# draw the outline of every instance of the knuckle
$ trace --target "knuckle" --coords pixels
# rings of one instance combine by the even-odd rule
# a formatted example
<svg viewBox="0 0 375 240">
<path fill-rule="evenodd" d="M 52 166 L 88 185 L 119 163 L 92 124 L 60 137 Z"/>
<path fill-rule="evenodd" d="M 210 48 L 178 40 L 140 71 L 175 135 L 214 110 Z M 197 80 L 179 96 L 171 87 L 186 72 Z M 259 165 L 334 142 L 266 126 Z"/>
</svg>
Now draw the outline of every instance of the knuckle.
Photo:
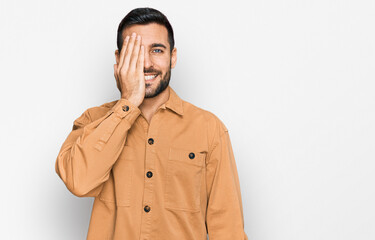
<svg viewBox="0 0 375 240">
<path fill-rule="evenodd" d="M 121 70 L 119 73 L 119 74 L 122 78 L 123 75 L 124 77 L 126 73 L 125 70 Z"/>
</svg>

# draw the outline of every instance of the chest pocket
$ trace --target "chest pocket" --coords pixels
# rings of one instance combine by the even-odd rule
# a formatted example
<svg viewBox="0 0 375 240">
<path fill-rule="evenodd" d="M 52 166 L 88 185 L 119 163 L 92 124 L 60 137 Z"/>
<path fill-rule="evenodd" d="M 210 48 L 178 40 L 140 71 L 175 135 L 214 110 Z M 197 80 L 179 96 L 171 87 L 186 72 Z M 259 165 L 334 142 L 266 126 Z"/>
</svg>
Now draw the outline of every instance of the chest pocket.
<svg viewBox="0 0 375 240">
<path fill-rule="evenodd" d="M 200 212 L 200 193 L 203 174 L 205 163 L 205 159 L 206 153 L 202 153 L 186 149 L 170 148 L 167 164 L 164 198 L 164 202 L 165 208 L 195 212 Z"/>
<path fill-rule="evenodd" d="M 120 155 L 116 162 L 113 166 L 111 174 L 112 176 L 103 188 L 100 198 L 102 201 L 113 202 L 118 206 L 130 206 L 131 200 L 131 196 L 133 192 L 133 188 L 132 184 L 134 172 L 134 164 L 135 154 L 134 149 L 128 146 L 124 146 L 123 150 Z"/>
</svg>

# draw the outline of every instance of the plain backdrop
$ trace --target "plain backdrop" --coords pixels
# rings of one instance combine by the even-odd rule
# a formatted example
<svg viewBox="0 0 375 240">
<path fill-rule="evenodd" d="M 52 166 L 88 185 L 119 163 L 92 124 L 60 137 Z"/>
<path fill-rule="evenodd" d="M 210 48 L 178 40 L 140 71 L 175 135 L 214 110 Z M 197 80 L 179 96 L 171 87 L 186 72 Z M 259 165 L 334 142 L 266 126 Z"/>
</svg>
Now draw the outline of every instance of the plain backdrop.
<svg viewBox="0 0 375 240">
<path fill-rule="evenodd" d="M 245 222 L 245 231 L 251 240 L 375 240 L 375 72 L 375 2 L 371 0 L 304 0 L 208 1 L 155 1 L 0 0 L 1 160 L 0 239 L 77 240 L 86 239 L 93 199 L 76 197 L 70 193 L 55 172 L 55 160 L 62 144 L 71 130 L 73 122 L 88 108 L 118 99 L 120 95 L 113 76 L 114 52 L 116 48 L 116 33 L 119 22 L 132 8 L 152 6 L 166 14 L 174 29 L 178 58 L 176 68 L 172 70 L 171 85 L 181 98 L 216 114 L 229 129 L 240 179 Z"/>
</svg>

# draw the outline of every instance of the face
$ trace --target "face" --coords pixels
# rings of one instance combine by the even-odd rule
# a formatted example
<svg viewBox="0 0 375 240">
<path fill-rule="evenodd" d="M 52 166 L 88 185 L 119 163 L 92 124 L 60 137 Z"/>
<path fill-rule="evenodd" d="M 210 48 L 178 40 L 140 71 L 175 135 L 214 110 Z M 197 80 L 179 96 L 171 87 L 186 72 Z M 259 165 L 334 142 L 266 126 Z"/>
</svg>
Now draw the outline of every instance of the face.
<svg viewBox="0 0 375 240">
<path fill-rule="evenodd" d="M 144 45 L 145 51 L 144 63 L 145 85 L 145 98 L 151 98 L 156 96 L 165 90 L 169 84 L 171 73 L 171 68 L 174 68 L 176 61 L 176 47 L 170 54 L 170 46 L 168 40 L 168 30 L 162 25 L 154 23 L 144 25 L 133 25 L 125 29 L 122 34 L 123 40 L 128 35 L 130 35 L 134 32 L 142 36 L 142 45 Z M 116 57 L 116 62 L 119 63 L 119 53 L 117 49 L 115 53 Z M 156 77 L 150 80 L 147 79 L 154 77 L 152 76 L 156 75 Z"/>
</svg>

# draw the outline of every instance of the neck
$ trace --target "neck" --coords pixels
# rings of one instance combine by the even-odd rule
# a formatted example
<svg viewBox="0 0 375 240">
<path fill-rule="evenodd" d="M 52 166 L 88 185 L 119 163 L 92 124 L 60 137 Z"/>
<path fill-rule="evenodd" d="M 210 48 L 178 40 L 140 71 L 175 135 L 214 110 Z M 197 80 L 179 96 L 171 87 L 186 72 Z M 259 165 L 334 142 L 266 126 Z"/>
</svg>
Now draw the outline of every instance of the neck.
<svg viewBox="0 0 375 240">
<path fill-rule="evenodd" d="M 143 114 L 149 116 L 149 115 L 153 115 L 154 111 L 155 113 L 159 107 L 169 99 L 170 92 L 169 91 L 169 87 L 168 87 L 156 96 L 152 98 L 145 98 L 139 107 Z"/>
</svg>

